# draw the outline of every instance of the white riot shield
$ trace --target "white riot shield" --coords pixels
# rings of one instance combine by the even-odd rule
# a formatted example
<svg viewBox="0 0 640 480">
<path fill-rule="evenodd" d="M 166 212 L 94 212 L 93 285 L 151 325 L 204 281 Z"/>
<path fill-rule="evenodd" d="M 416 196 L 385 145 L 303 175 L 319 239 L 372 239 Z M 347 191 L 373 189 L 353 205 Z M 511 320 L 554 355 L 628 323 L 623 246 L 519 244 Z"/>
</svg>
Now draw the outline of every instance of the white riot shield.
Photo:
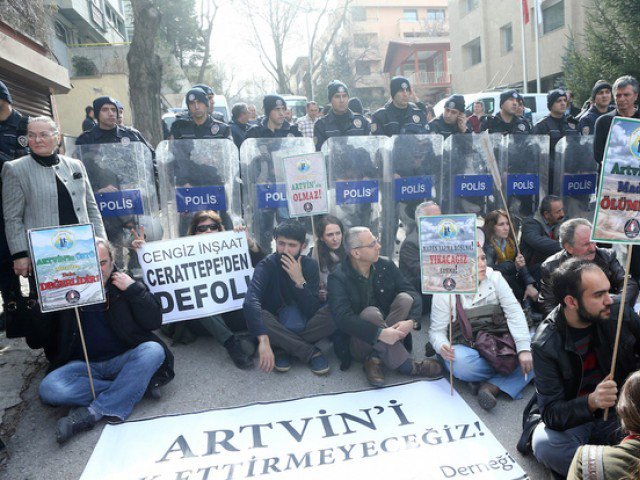
<svg viewBox="0 0 640 480">
<path fill-rule="evenodd" d="M 166 238 L 176 238 L 187 235 L 193 217 L 196 212 L 207 210 L 216 211 L 221 217 L 225 230 L 233 230 L 234 220 L 239 221 L 241 209 L 238 151 L 234 143 L 227 139 L 184 139 L 164 141 L 159 144 L 156 151 L 159 181 L 161 209 L 163 213 L 162 220 Z"/>
<path fill-rule="evenodd" d="M 565 214 L 568 218 L 576 218 L 581 217 L 593 221 L 595 205 L 595 195 L 598 179 L 598 171 L 593 152 L 593 136 L 569 136 L 561 139 L 556 146 L 555 160 L 556 164 L 553 194 L 563 198 Z"/>
<path fill-rule="evenodd" d="M 242 143 L 240 151 L 240 163 L 241 169 L 243 217 L 248 229 L 260 246 L 266 252 L 272 252 L 273 231 L 276 225 L 282 221 L 290 218 L 288 210 L 286 195 L 286 182 L 282 163 L 282 159 L 289 156 L 315 152 L 312 138 L 286 137 L 280 138 L 247 139 Z M 312 231 L 310 217 L 299 218 L 310 236 Z"/>
<path fill-rule="evenodd" d="M 135 276 L 139 271 L 137 256 L 130 248 L 133 239 L 132 230 L 143 226 L 148 240 L 159 240 L 162 236 L 162 229 L 160 225 L 160 212 L 151 152 L 145 145 L 139 142 L 132 142 L 126 145 L 119 143 L 75 146 L 75 156 L 84 163 L 109 240 L 116 250 L 116 263 L 121 266 L 126 266 Z"/>
</svg>

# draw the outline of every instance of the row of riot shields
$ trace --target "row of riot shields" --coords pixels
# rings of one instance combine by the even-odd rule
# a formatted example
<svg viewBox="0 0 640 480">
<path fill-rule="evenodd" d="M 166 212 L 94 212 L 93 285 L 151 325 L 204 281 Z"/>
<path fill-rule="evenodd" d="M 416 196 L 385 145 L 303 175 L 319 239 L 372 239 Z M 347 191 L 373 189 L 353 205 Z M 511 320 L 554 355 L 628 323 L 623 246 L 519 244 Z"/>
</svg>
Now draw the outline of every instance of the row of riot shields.
<svg viewBox="0 0 640 480">
<path fill-rule="evenodd" d="M 597 177 L 592 150 L 592 137 L 569 137 L 558 142 L 553 168 L 549 165 L 549 137 L 528 135 L 504 136 L 490 135 L 488 144 L 480 135 L 453 135 L 445 141 L 438 135 L 403 135 L 391 137 L 339 137 L 329 139 L 321 149 L 327 166 L 329 210 L 348 228 L 357 225 L 368 226 L 380 240 L 383 255 L 393 256 L 399 226 L 407 230 L 415 229 L 414 211 L 418 204 L 429 199 L 439 203 L 444 213 L 473 213 L 482 216 L 494 209 L 505 207 L 488 168 L 488 155 L 493 154 L 498 165 L 506 205 L 516 222 L 534 213 L 542 197 L 551 192 L 564 198 L 568 216 L 590 218 Z M 271 251 L 274 227 L 290 216 L 287 207 L 283 157 L 314 152 L 314 145 L 310 138 L 246 139 L 239 152 L 231 140 L 182 140 L 164 141 L 157 148 L 155 165 L 148 149 L 140 143 L 78 146 L 74 154 L 84 162 L 111 242 L 118 247 L 117 261 L 135 269 L 138 259 L 131 252 L 132 230 L 143 226 L 148 241 L 185 236 L 196 211 L 218 210 L 226 230 L 243 222 L 264 251 Z M 312 228 L 310 217 L 299 219 L 311 236 Z M 553 174 L 553 190 L 549 192 L 550 170 Z"/>
</svg>

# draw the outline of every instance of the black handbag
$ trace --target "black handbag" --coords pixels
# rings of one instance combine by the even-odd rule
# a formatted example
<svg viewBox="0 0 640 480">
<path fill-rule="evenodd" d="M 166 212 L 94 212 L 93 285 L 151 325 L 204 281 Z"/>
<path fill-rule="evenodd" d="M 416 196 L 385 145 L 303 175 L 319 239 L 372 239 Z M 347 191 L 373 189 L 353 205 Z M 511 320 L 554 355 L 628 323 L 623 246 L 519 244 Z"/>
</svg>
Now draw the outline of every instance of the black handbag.
<svg viewBox="0 0 640 480">
<path fill-rule="evenodd" d="M 11 279 L 10 292 L 4 299 L 3 308 L 5 313 L 6 323 L 6 334 L 7 338 L 19 338 L 26 337 L 33 332 L 34 323 L 41 319 L 40 307 L 35 288 L 30 288 L 29 295 L 25 297 L 22 293 L 19 276 L 15 275 Z M 30 285 L 36 286 L 34 282 L 30 280 Z"/>
</svg>

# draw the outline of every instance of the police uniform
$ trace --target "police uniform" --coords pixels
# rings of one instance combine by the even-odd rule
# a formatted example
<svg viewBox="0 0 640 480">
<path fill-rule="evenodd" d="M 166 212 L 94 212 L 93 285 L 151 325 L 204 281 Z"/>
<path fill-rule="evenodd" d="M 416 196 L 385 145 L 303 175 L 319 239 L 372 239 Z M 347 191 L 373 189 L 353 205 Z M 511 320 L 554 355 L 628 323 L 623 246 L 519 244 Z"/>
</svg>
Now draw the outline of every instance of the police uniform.
<svg viewBox="0 0 640 480">
<path fill-rule="evenodd" d="M 555 147 L 560 139 L 566 136 L 577 135 L 579 134 L 575 120 L 571 117 L 562 116 L 561 118 L 555 118 L 549 115 L 540 120 L 534 127 L 532 133 L 538 135 L 548 135 L 550 138 L 550 157 L 554 158 Z"/>
<path fill-rule="evenodd" d="M 250 127 L 247 131 L 246 138 L 273 138 L 296 137 L 303 137 L 302 133 L 298 130 L 297 126 L 289 124 L 289 122 L 285 120 L 282 127 L 273 131 L 268 128 L 268 117 L 265 115 L 259 123 Z"/>
<path fill-rule="evenodd" d="M 594 105 L 589 108 L 579 119 L 578 130 L 581 135 L 593 135 L 595 131 L 595 124 L 599 117 L 607 113 L 612 110 L 610 108 L 606 113 L 601 113 Z"/>
<path fill-rule="evenodd" d="M 314 126 L 314 143 L 318 152 L 326 140 L 332 137 L 357 136 L 366 136 L 370 134 L 370 126 L 368 121 L 363 115 L 357 114 L 349 110 L 344 115 L 337 115 L 331 110 L 328 115 L 317 120 Z"/>
<path fill-rule="evenodd" d="M 171 127 L 171 134 L 175 140 L 182 139 L 231 139 L 231 131 L 229 125 L 214 118 L 210 115 L 207 115 L 207 119 L 202 125 L 198 125 L 191 117 L 184 117 L 176 118 Z"/>
<path fill-rule="evenodd" d="M 396 107 L 391 100 L 382 108 L 376 111 L 372 116 L 371 133 L 377 135 L 385 135 L 389 136 L 401 134 L 425 134 L 430 132 L 425 112 L 413 103 L 409 103 L 407 107 L 403 109 Z"/>
<path fill-rule="evenodd" d="M 440 115 L 429 123 L 429 128 L 432 133 L 442 135 L 445 139 L 452 134 L 463 133 L 472 133 L 472 129 L 469 123 L 467 122 L 465 131 L 461 132 L 458 126 L 458 122 L 457 121 L 451 124 L 445 122 L 443 114 Z M 465 112 L 465 100 L 462 95 L 452 94 L 445 102 L 444 108 Z"/>
<path fill-rule="evenodd" d="M 482 122 L 480 127 L 480 131 L 488 131 L 488 133 L 519 134 L 531 134 L 531 125 L 525 118 L 516 116 L 514 115 L 511 122 L 507 122 L 501 117 L 500 111 L 493 116 L 486 116 Z"/>
</svg>

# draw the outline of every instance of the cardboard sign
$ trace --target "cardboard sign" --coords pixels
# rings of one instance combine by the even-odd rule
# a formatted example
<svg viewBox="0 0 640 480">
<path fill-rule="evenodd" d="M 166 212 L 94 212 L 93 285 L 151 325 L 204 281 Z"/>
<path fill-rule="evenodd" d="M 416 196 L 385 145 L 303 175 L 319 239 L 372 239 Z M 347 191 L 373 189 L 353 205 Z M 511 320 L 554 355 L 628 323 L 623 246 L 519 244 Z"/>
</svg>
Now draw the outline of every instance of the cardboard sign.
<svg viewBox="0 0 640 480">
<path fill-rule="evenodd" d="M 95 242 L 93 224 L 75 225 L 43 228 L 29 230 L 28 235 L 31 255 L 42 313 L 106 302 L 106 298 L 104 293 L 99 259 Z"/>
<path fill-rule="evenodd" d="M 241 308 L 253 272 L 245 233 L 229 231 L 217 233 L 189 236 L 171 240 L 147 243 L 138 252 L 139 261 L 143 271 L 143 279 L 148 288 L 161 301 L 164 323 L 200 318 Z"/>
<path fill-rule="evenodd" d="M 461 215 L 422 216 L 418 218 L 419 230 L 422 293 L 426 294 L 439 293 L 476 293 L 478 284 L 477 259 L 476 216 L 472 214 Z"/>
<path fill-rule="evenodd" d="M 639 218 L 640 206 L 640 120 L 636 119 L 620 117 L 614 117 L 612 122 L 607 141 L 598 191 L 592 240 L 630 244 L 640 244 L 640 222 Z"/>
<path fill-rule="evenodd" d="M 286 180 L 286 195 L 289 213 L 292 218 L 328 213 L 327 186 L 327 180 L 324 156 L 319 152 L 314 153 L 298 155 L 283 158 L 283 168 Z"/>
</svg>

